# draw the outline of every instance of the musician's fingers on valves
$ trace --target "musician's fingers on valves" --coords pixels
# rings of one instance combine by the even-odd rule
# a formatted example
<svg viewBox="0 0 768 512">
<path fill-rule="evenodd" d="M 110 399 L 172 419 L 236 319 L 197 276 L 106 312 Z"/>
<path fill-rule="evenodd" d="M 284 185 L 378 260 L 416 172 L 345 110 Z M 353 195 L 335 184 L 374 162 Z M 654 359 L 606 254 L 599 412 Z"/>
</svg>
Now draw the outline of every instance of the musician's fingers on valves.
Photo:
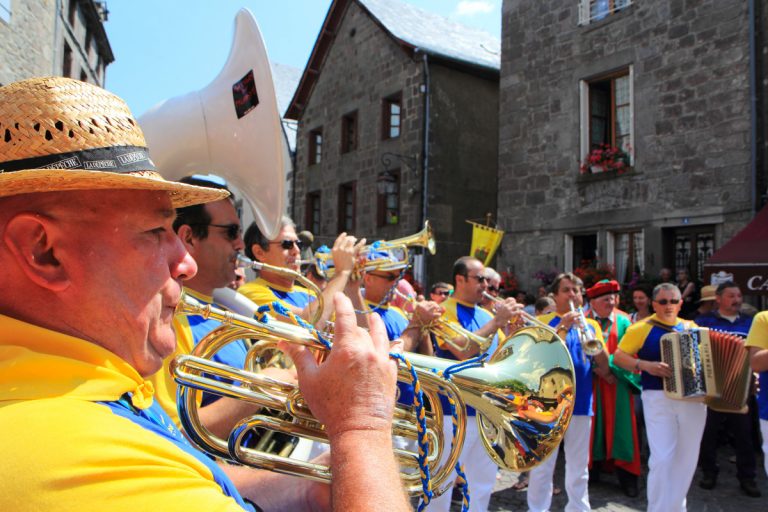
<svg viewBox="0 0 768 512">
<path fill-rule="evenodd" d="M 428 325 L 440 318 L 445 310 L 440 305 L 432 301 L 421 301 L 415 303 L 412 317 L 419 325 L 424 326 Z"/>
<path fill-rule="evenodd" d="M 514 298 L 508 298 L 497 302 L 495 304 L 496 319 L 502 324 L 506 324 L 515 317 L 519 315 L 519 309 L 518 304 Z"/>
<path fill-rule="evenodd" d="M 336 272 L 351 271 L 355 268 L 357 257 L 362 247 L 365 243 L 365 239 L 358 240 L 357 238 L 346 233 L 341 233 L 335 241 L 332 250 L 332 254 L 334 265 Z"/>
</svg>

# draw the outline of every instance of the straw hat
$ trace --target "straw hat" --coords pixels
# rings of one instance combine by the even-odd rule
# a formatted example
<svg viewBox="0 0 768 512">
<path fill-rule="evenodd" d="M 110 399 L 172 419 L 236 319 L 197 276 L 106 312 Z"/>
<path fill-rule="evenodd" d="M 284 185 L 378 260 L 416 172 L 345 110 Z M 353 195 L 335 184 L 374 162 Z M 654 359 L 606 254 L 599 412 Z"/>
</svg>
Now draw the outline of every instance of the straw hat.
<svg viewBox="0 0 768 512">
<path fill-rule="evenodd" d="M 700 296 L 699 303 L 708 301 L 712 301 L 716 300 L 716 294 L 717 286 L 711 285 L 706 286 L 702 287 Z"/>
<path fill-rule="evenodd" d="M 143 134 L 123 100 L 101 88 L 84 82 L 61 77 L 44 77 L 21 81 L 0 88 L 0 197 L 41 192 L 104 189 L 143 189 L 169 192 L 173 206 L 178 207 L 218 200 L 228 196 L 226 191 L 188 185 L 164 180 L 150 160 Z"/>
</svg>

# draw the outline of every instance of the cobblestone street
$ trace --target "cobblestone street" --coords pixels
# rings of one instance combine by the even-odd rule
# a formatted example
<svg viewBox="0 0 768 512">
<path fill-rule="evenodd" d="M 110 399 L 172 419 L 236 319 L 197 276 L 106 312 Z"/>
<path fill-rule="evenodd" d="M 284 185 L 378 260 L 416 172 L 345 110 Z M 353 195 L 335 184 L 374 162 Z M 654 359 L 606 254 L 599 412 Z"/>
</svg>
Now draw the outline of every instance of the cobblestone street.
<svg viewBox="0 0 768 512">
<path fill-rule="evenodd" d="M 720 469 L 717 487 L 712 490 L 703 490 L 698 485 L 702 473 L 698 469 L 688 494 L 688 512 L 763 512 L 768 509 L 768 480 L 763 469 L 762 456 L 757 457 L 757 484 L 763 495 L 761 498 L 749 498 L 741 492 L 736 475 L 736 465 L 728 460 L 735 454 L 730 447 L 721 447 L 718 451 L 718 462 Z M 636 498 L 628 498 L 622 493 L 614 475 L 602 474 L 600 483 L 591 483 L 589 488 L 591 505 L 595 511 L 612 512 L 646 511 L 646 497 L 645 478 L 648 465 L 644 465 L 640 486 L 640 495 Z M 513 511 L 517 512 L 527 510 L 526 491 L 517 491 L 511 487 L 517 482 L 516 474 L 502 471 L 491 499 L 489 510 L 501 512 Z M 555 484 L 564 490 L 561 494 L 554 497 L 552 510 L 563 510 L 567 502 L 567 498 L 564 488 L 564 462 L 561 454 L 556 467 Z M 454 503 L 452 511 L 460 512 L 460 507 Z"/>
<path fill-rule="evenodd" d="M 736 475 L 735 464 L 728 461 L 734 452 L 730 447 L 721 447 L 718 452 L 718 460 L 720 471 L 717 488 L 710 490 L 703 490 L 697 485 L 702 473 L 698 469 L 688 494 L 688 510 L 692 512 L 728 512 L 732 511 L 747 512 L 762 512 L 768 509 L 768 483 L 762 464 L 762 458 L 758 457 L 757 484 L 763 494 L 762 498 L 749 498 L 741 492 Z M 591 505 L 594 511 L 611 512 L 644 511 L 647 505 L 646 500 L 645 478 L 648 466 L 644 466 L 640 484 L 640 495 L 635 498 L 628 498 L 622 493 L 614 475 L 603 474 L 599 483 L 591 483 L 589 488 Z M 511 487 L 518 481 L 515 473 L 502 472 L 492 496 L 489 511 L 522 511 L 527 510 L 525 491 L 517 491 Z M 555 484 L 564 491 L 553 499 L 553 510 L 563 510 L 567 502 L 567 498 L 564 488 L 564 462 L 561 454 L 556 469 Z"/>
</svg>

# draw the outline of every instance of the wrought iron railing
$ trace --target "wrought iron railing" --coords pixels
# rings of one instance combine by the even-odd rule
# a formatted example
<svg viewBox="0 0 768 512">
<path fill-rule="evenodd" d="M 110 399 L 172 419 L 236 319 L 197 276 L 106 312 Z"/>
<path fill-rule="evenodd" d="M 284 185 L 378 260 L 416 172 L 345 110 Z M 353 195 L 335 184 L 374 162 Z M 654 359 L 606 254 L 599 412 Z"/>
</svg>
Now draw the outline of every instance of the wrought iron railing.
<svg viewBox="0 0 768 512">
<path fill-rule="evenodd" d="M 626 8 L 632 4 L 634 0 L 579 0 L 579 25 L 586 25 L 605 18 Z"/>
</svg>

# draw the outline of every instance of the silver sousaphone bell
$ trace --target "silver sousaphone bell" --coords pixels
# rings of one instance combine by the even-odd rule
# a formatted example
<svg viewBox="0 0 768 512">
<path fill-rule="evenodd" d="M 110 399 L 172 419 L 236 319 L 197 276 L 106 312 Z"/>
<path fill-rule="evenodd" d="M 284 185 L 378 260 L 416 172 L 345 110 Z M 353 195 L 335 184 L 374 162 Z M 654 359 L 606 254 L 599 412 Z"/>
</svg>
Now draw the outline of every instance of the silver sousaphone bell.
<svg viewBox="0 0 768 512">
<path fill-rule="evenodd" d="M 285 183 L 290 160 L 278 109 L 269 60 L 256 20 L 249 10 L 241 9 L 236 16 L 234 38 L 226 64 L 216 78 L 205 88 L 163 101 L 144 113 L 138 120 L 146 138 L 151 157 L 159 171 L 166 179 L 177 180 L 190 174 L 211 173 L 223 177 L 249 204 L 252 215 L 267 238 L 275 238 L 279 233 L 281 217 L 285 210 Z"/>
</svg>

